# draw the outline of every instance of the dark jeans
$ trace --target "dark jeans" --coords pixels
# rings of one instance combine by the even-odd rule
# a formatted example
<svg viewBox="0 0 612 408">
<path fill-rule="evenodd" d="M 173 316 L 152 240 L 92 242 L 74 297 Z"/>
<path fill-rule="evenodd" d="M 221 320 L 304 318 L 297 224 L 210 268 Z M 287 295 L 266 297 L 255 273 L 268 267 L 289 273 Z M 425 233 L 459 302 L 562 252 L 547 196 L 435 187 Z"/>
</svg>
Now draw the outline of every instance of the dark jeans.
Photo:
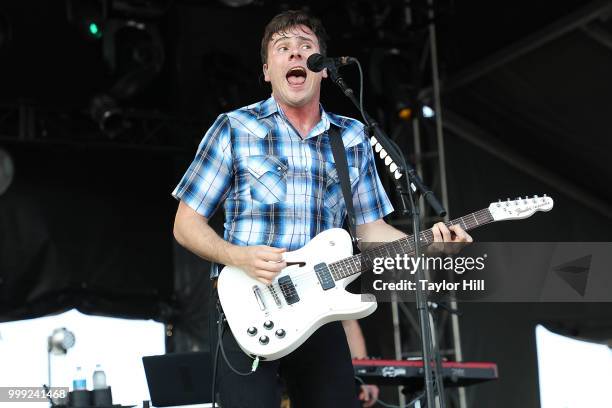
<svg viewBox="0 0 612 408">
<path fill-rule="evenodd" d="M 255 373 L 248 376 L 240 376 L 232 372 L 223 359 L 220 352 L 217 375 L 218 391 L 222 408 L 276 408 L 280 407 L 281 377 L 287 387 L 293 408 L 352 408 L 360 406 L 357 398 L 353 367 L 348 346 L 341 322 L 332 322 L 318 329 L 308 340 L 292 353 L 279 360 L 271 361 L 261 361 Z M 223 345 L 229 361 L 236 370 L 243 372 L 250 371 L 253 360 L 240 349 L 228 326 L 226 325 L 223 338 Z M 216 309 L 211 311 L 211 317 L 218 315 Z M 216 347 L 216 336 L 213 343 Z"/>
</svg>

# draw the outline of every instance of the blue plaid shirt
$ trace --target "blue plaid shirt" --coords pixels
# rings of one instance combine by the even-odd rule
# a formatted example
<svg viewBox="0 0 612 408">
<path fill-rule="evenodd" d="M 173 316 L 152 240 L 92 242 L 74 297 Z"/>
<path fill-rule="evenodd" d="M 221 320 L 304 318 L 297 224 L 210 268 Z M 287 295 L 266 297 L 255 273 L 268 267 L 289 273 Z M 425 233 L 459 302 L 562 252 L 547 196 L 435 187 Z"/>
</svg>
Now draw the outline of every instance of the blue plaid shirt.
<svg viewBox="0 0 612 408">
<path fill-rule="evenodd" d="M 342 226 L 346 210 L 328 136 L 328 129 L 332 124 L 339 128 L 346 151 L 356 220 L 356 224 L 372 222 L 392 212 L 393 208 L 383 189 L 376 170 L 373 153 L 361 122 L 353 119 L 328 113 L 321 108 L 321 120 L 303 140 L 290 123 L 272 96 L 266 100 L 219 116 L 203 138 L 193 161 L 172 194 L 203 216 L 210 218 L 222 202 L 225 210 L 224 239 L 236 245 L 265 245 L 293 250 L 301 248 L 321 231 Z"/>
</svg>

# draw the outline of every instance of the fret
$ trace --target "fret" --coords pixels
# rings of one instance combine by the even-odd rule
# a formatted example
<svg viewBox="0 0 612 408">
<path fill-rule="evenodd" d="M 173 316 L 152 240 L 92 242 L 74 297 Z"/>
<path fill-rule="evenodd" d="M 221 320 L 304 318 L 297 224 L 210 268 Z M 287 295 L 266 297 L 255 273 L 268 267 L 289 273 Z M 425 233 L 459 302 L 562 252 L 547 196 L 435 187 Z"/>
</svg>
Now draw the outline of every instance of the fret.
<svg viewBox="0 0 612 408">
<path fill-rule="evenodd" d="M 477 225 L 479 225 L 478 221 L 474 213 L 470 214 L 472 215 Z"/>
</svg>

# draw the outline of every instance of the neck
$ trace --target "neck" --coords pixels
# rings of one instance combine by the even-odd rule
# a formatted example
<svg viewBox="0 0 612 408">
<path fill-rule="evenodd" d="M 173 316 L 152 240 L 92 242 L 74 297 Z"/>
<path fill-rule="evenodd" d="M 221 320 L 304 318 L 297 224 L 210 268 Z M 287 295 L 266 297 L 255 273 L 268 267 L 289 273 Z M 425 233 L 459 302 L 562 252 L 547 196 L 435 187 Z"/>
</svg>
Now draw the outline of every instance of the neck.
<svg viewBox="0 0 612 408">
<path fill-rule="evenodd" d="M 278 104 L 289 121 L 298 132 L 302 138 L 305 138 L 320 120 L 321 116 L 319 104 L 319 98 L 313 98 L 312 100 L 301 106 L 291 106 L 279 101 Z"/>
</svg>

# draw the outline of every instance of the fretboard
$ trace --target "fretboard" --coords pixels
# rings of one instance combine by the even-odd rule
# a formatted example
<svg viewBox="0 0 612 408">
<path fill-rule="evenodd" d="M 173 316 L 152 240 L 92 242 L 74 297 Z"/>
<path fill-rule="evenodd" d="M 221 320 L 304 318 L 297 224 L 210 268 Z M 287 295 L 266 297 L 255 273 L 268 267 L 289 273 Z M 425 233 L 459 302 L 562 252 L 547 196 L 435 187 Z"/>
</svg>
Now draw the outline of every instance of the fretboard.
<svg viewBox="0 0 612 408">
<path fill-rule="evenodd" d="M 372 261 L 374 258 L 389 257 L 395 257 L 396 254 L 411 254 L 415 252 L 413 234 L 400 239 L 386 243 L 353 256 L 328 264 L 334 280 L 339 280 L 357 273 L 366 271 L 372 268 Z M 447 226 L 454 225 L 459 225 L 466 231 L 473 229 L 492 222 L 493 218 L 488 209 L 484 209 L 445 223 Z M 420 248 L 426 246 L 433 242 L 433 233 L 431 229 L 423 230 L 419 235 Z"/>
</svg>

